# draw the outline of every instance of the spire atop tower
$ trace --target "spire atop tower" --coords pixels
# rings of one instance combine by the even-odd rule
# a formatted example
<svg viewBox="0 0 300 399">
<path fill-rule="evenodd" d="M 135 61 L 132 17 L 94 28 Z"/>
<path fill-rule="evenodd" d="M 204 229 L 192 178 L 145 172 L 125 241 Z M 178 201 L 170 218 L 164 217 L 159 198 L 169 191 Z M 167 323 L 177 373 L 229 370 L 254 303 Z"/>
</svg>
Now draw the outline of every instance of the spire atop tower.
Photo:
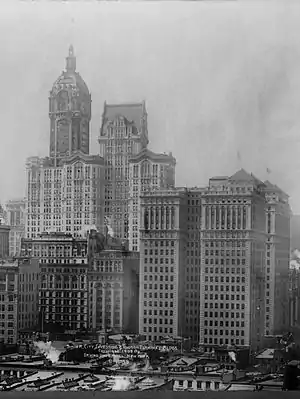
<svg viewBox="0 0 300 399">
<path fill-rule="evenodd" d="M 74 49 L 72 43 L 69 48 L 69 54 L 67 58 L 66 59 L 66 68 L 67 72 L 75 72 L 76 68 L 76 58 L 74 54 Z"/>
</svg>

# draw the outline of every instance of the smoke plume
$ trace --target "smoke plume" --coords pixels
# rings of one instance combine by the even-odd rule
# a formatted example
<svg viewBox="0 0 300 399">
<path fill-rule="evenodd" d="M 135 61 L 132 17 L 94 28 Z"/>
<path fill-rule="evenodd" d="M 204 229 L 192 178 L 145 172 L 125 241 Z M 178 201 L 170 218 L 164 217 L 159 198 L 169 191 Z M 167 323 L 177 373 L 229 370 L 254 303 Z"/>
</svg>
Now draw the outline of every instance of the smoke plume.
<svg viewBox="0 0 300 399">
<path fill-rule="evenodd" d="M 131 384 L 130 380 L 128 378 L 124 377 L 117 377 L 116 376 L 114 385 L 112 389 L 114 391 L 124 391 L 128 389 Z"/>
<path fill-rule="evenodd" d="M 34 342 L 34 344 L 40 353 L 44 354 L 48 360 L 52 361 L 52 363 L 57 363 L 59 360 L 60 351 L 59 351 L 52 346 L 52 342 L 50 341 L 46 342 L 46 343 L 42 341 L 36 341 L 38 342 Z"/>
<path fill-rule="evenodd" d="M 232 361 L 236 363 L 236 353 L 234 352 L 229 352 L 228 354 L 230 357 Z"/>
</svg>

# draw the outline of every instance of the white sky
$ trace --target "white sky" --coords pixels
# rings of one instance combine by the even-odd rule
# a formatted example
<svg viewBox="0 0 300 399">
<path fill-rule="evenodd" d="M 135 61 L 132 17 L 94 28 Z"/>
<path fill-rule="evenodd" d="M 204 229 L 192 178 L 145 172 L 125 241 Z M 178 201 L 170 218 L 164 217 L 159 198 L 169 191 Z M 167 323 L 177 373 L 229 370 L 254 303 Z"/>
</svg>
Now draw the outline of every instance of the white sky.
<svg viewBox="0 0 300 399">
<path fill-rule="evenodd" d="M 48 154 L 49 130 L 48 97 L 51 86 L 64 68 L 69 45 L 73 43 L 77 60 L 77 69 L 86 82 L 92 94 L 91 153 L 98 153 L 97 139 L 104 102 L 125 102 L 146 100 L 148 115 L 150 148 L 157 152 L 172 151 L 177 160 L 176 185 L 205 186 L 212 175 L 231 175 L 241 167 L 263 179 L 268 178 L 289 193 L 294 213 L 300 213 L 300 186 L 298 180 L 300 171 L 299 142 L 300 126 L 300 2 L 278 1 L 207 2 L 134 2 L 41 3 L 0 2 L 0 70 L 1 82 L 0 111 L 1 115 L 0 172 L 0 200 L 24 196 L 26 157 L 35 155 L 44 156 Z M 241 155 L 241 162 L 237 157 L 237 150 Z M 267 175 L 266 168 L 272 171 Z"/>
</svg>

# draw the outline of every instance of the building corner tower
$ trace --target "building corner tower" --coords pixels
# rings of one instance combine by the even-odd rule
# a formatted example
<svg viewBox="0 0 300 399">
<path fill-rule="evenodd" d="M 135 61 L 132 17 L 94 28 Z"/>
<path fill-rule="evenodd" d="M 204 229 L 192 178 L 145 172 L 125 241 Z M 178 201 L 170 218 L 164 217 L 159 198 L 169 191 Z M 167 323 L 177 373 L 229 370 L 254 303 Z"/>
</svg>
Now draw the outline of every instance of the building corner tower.
<svg viewBox="0 0 300 399">
<path fill-rule="evenodd" d="M 86 84 L 76 69 L 76 59 L 74 53 L 73 46 L 70 46 L 65 69 L 54 83 L 50 92 L 49 102 L 50 136 L 49 156 L 44 158 L 34 157 L 27 158 L 26 165 L 25 236 L 29 238 L 35 238 L 45 232 L 64 232 L 80 236 L 86 230 L 86 226 L 93 226 L 97 229 L 103 228 L 104 183 L 104 160 L 98 155 L 89 155 L 89 129 L 91 117 L 91 96 Z"/>
<path fill-rule="evenodd" d="M 89 154 L 89 129 L 91 117 L 91 97 L 87 85 L 76 70 L 76 59 L 72 44 L 69 49 L 69 53 L 66 59 L 66 68 L 55 82 L 50 92 L 49 103 L 50 133 L 50 149 L 49 153 L 50 157 L 54 162 L 54 166 L 58 165 L 60 159 L 73 153 L 79 151 L 85 154 Z"/>
</svg>

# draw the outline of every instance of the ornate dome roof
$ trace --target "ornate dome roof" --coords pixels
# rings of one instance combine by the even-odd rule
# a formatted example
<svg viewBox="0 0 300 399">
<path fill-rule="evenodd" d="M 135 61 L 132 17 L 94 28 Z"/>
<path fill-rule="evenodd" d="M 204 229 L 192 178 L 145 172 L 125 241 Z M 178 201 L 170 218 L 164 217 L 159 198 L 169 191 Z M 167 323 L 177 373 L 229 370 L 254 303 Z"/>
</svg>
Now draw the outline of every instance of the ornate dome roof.
<svg viewBox="0 0 300 399">
<path fill-rule="evenodd" d="M 62 73 L 58 78 L 53 85 L 51 92 L 52 95 L 56 95 L 60 91 L 64 89 L 68 89 L 74 91 L 81 92 L 89 96 L 89 91 L 86 84 L 78 72 L 76 72 L 76 58 L 74 54 L 73 46 L 71 45 L 69 48 L 69 54 L 66 58 L 66 70 L 62 72 Z"/>
</svg>

